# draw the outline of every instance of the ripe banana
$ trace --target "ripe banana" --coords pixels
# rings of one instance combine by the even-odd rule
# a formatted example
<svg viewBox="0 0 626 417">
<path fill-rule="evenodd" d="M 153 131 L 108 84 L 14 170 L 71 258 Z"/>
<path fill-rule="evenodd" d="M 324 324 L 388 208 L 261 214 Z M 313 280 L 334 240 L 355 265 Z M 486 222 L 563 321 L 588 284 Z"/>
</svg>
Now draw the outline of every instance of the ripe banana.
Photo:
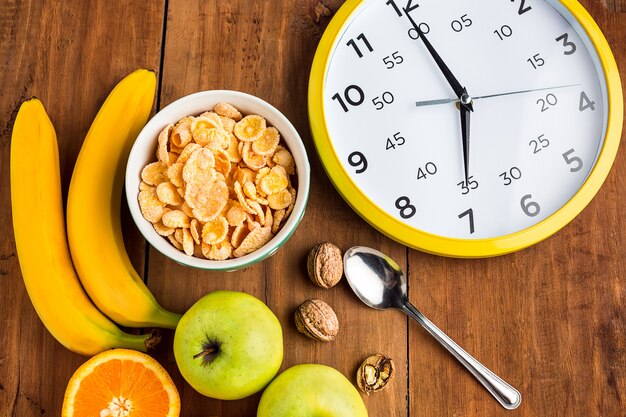
<svg viewBox="0 0 626 417">
<path fill-rule="evenodd" d="M 41 102 L 37 99 L 31 99 L 21 105 L 13 129 L 11 145 L 10 168 L 11 195 L 13 223 L 17 252 L 24 282 L 31 301 L 42 322 L 50 332 L 62 345 L 79 354 L 93 355 L 117 346 L 145 351 L 151 335 L 132 335 L 123 332 L 92 304 L 83 290 L 73 267 L 67 243 L 63 210 L 57 141 L 55 131 Z"/>
<path fill-rule="evenodd" d="M 165 310 L 159 305 L 130 262 L 123 241 L 120 217 L 121 201 L 126 162 L 135 139 L 146 122 L 152 107 L 156 84 L 155 74 L 147 70 L 137 70 L 119 82 L 105 101 L 87 134 L 74 169 L 69 190 L 67 208 L 67 229 L 71 254 L 75 268 L 86 291 L 99 309 L 115 322 L 128 327 L 154 327 L 175 328 L 181 316 Z"/>
</svg>

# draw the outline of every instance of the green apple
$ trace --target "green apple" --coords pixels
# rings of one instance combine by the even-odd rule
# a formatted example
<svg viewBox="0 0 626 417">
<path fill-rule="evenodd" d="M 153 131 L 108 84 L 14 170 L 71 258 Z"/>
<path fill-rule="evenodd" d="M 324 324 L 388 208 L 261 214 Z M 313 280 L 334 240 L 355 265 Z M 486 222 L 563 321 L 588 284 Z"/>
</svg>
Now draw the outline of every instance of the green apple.
<svg viewBox="0 0 626 417">
<path fill-rule="evenodd" d="M 291 417 L 295 416 L 308 417 L 367 417 L 368 415 L 365 405 L 359 393 L 346 377 L 333 368 L 323 365 L 305 364 L 291 367 L 278 376 L 266 389 L 261 398 L 256 417 Z"/>
<path fill-rule="evenodd" d="M 240 399 L 251 395 L 263 389 L 274 377 L 282 364 L 283 356 L 283 339 L 281 326 L 276 316 L 262 301 L 248 294 L 228 291 L 215 291 L 198 300 L 183 316 L 176 328 L 173 347 L 177 365 L 183 377 L 198 392 L 209 397 L 224 400 Z"/>
</svg>

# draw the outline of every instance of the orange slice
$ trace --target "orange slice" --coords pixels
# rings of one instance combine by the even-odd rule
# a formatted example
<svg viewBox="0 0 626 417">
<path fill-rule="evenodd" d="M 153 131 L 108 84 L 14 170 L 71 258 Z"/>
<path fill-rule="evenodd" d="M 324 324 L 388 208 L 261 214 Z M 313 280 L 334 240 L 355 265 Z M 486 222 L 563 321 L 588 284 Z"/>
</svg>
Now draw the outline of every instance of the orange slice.
<svg viewBox="0 0 626 417">
<path fill-rule="evenodd" d="M 178 417 L 180 412 L 180 397 L 172 380 L 165 369 L 153 358 L 141 352 L 125 349 L 113 349 L 94 356 L 78 368 L 70 380 L 65 393 L 62 411 L 62 417 Z"/>
</svg>

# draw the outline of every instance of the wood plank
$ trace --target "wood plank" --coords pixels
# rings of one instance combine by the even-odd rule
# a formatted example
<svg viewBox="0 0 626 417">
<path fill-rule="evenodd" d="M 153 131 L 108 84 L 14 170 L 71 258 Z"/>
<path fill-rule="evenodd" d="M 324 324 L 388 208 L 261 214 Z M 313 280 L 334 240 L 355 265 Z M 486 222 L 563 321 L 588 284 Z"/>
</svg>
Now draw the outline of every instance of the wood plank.
<svg viewBox="0 0 626 417">
<path fill-rule="evenodd" d="M 626 352 L 623 348 L 626 341 L 624 288 L 626 233 L 622 220 L 626 202 L 619 194 L 624 190 L 626 170 L 626 149 L 622 146 L 607 181 L 591 204 L 570 224 L 551 238 L 531 248 L 508 256 L 483 260 L 460 260 L 437 257 L 414 251 L 409 252 L 411 298 L 420 309 L 470 353 L 520 390 L 524 402 L 513 412 L 502 409 L 472 376 L 418 326 L 409 326 L 411 417 L 436 415 L 449 416 L 619 416 L 626 410 Z M 601 0 L 580 1 L 597 21 L 613 48 L 623 79 L 626 69 L 626 49 L 623 41 L 626 18 L 605 8 Z"/>
<path fill-rule="evenodd" d="M 623 13 L 626 12 L 626 0 L 605 0 L 606 7 L 611 11 L 615 12 L 619 12 Z"/>
<path fill-rule="evenodd" d="M 626 230 L 623 225 L 626 154 L 623 145 L 613 169 L 600 193 L 575 221 L 554 236 L 533 248 L 500 258 L 472 261 L 441 258 L 409 250 L 380 235 L 353 213 L 334 190 L 321 167 L 312 144 L 306 111 L 307 81 L 313 54 L 328 18 L 315 25 L 317 0 L 251 2 L 247 1 L 215 2 L 169 0 L 161 100 L 163 106 L 186 94 L 205 89 L 235 89 L 255 94 L 280 108 L 301 133 L 312 164 L 311 197 L 304 220 L 290 241 L 268 261 L 237 273 L 209 273 L 181 267 L 149 249 L 148 284 L 165 307 L 182 312 L 204 293 L 216 289 L 244 290 L 267 302 L 284 326 L 285 360 L 282 369 L 300 363 L 321 363 L 333 366 L 352 379 L 360 360 L 378 351 L 393 356 L 399 371 L 389 389 L 365 399 L 371 416 L 621 416 L 626 406 L 625 296 L 623 287 L 626 270 Z M 59 138 L 64 193 L 83 138 L 102 101 L 119 78 L 138 67 L 159 69 L 164 11 L 164 1 L 137 2 L 4 0 L 0 6 L 0 171 L 1 224 L 6 228 L 0 236 L 0 325 L 0 411 L 7 416 L 59 415 L 66 382 L 84 358 L 67 351 L 47 333 L 31 306 L 21 281 L 11 227 L 9 177 L 10 132 L 20 101 L 35 94 L 43 100 L 56 127 Z M 525 400 L 515 412 L 504 411 L 429 335 L 398 312 L 375 312 L 357 302 L 344 281 L 331 290 L 320 290 L 306 279 L 305 260 L 309 248 L 327 239 L 345 249 L 356 244 L 368 245 L 386 252 L 409 272 L 411 298 L 422 311 L 477 358 L 520 389 Z M 221 402 L 204 398 L 189 387 L 177 371 L 171 348 L 172 332 L 165 332 L 165 340 L 155 354 L 174 378 L 183 400 L 182 416 L 255 416 L 259 395 L 241 401 Z M 298 334 L 292 321 L 296 305 L 308 298 L 322 298 L 335 308 L 341 323 L 340 337 L 332 344 L 316 343 Z M 606 34 L 618 62 L 622 79 L 626 79 L 625 0 L 582 0 Z M 126 215 L 125 238 L 137 270 L 144 270 L 145 243 Z M 323 0 L 333 13 L 343 1 Z"/>
<path fill-rule="evenodd" d="M 165 306 L 177 310 L 185 309 L 207 292 L 216 289 L 228 289 L 248 292 L 264 300 L 277 315 L 283 327 L 285 354 L 282 370 L 299 363 L 321 363 L 335 367 L 354 382 L 356 369 L 362 360 L 370 354 L 380 352 L 393 356 L 399 371 L 391 387 L 385 392 L 366 399 L 370 415 L 406 415 L 406 318 L 401 314 L 386 314 L 370 310 L 357 301 L 345 281 L 331 290 L 318 289 L 308 280 L 305 267 L 307 253 L 318 242 L 329 240 L 345 249 L 358 243 L 384 249 L 401 263 L 405 262 L 405 248 L 382 237 L 355 215 L 332 188 L 317 159 L 309 132 L 306 101 L 310 66 L 323 27 L 313 24 L 315 2 L 257 2 L 237 1 L 213 3 L 198 1 L 169 0 L 169 5 L 163 71 L 161 103 L 165 105 L 186 94 L 209 89 L 234 89 L 255 95 L 273 104 L 289 118 L 301 135 L 312 163 L 312 188 L 306 216 L 296 232 L 278 253 L 263 263 L 236 273 L 205 272 L 181 267 L 150 250 L 148 281 L 158 298 L 166 299 Z M 339 338 L 331 344 L 312 341 L 299 334 L 293 322 L 294 311 L 302 301 L 318 297 L 333 306 L 339 318 L 341 328 Z M 180 391 L 185 415 L 196 415 L 199 410 L 209 410 L 210 414 L 224 417 L 255 414 L 259 396 L 232 402 L 220 402 L 202 397 L 185 383 L 176 368 L 171 351 L 161 351 L 160 358 L 172 375 Z M 329 5 L 334 11 L 341 2 Z"/>
<path fill-rule="evenodd" d="M 97 111 L 110 90 L 123 76 L 139 67 L 158 69 L 163 15 L 162 1 L 141 2 L 76 1 L 53 1 L 5 0 L 0 5 L 0 124 L 2 130 L 0 141 L 0 174 L 4 180 L 0 184 L 0 223 L 4 226 L 0 240 L 0 280 L 3 289 L 0 304 L 1 327 L 0 340 L 0 409 L 3 416 L 60 415 L 65 385 L 74 371 L 85 359 L 68 351 L 52 338 L 38 318 L 26 294 L 19 270 L 11 224 L 9 177 L 10 134 L 20 101 L 35 95 L 43 101 L 56 128 L 60 151 L 63 190 L 66 195 L 74 163 L 85 135 Z M 131 257 L 138 270 L 143 272 L 144 244 L 136 229 L 125 227 Z"/>
</svg>

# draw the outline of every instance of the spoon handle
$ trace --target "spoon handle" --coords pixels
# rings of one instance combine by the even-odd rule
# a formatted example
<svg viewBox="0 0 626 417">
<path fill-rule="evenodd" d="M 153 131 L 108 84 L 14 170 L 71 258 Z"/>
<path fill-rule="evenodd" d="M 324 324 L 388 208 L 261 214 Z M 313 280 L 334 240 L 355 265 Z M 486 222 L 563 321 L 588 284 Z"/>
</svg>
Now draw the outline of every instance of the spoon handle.
<svg viewBox="0 0 626 417">
<path fill-rule="evenodd" d="M 521 402 L 521 396 L 519 392 L 470 355 L 441 330 L 414 307 L 408 300 L 402 308 L 403 311 L 419 323 L 442 345 L 474 375 L 474 376 L 495 398 L 504 408 L 511 410 L 517 408 Z"/>
</svg>

